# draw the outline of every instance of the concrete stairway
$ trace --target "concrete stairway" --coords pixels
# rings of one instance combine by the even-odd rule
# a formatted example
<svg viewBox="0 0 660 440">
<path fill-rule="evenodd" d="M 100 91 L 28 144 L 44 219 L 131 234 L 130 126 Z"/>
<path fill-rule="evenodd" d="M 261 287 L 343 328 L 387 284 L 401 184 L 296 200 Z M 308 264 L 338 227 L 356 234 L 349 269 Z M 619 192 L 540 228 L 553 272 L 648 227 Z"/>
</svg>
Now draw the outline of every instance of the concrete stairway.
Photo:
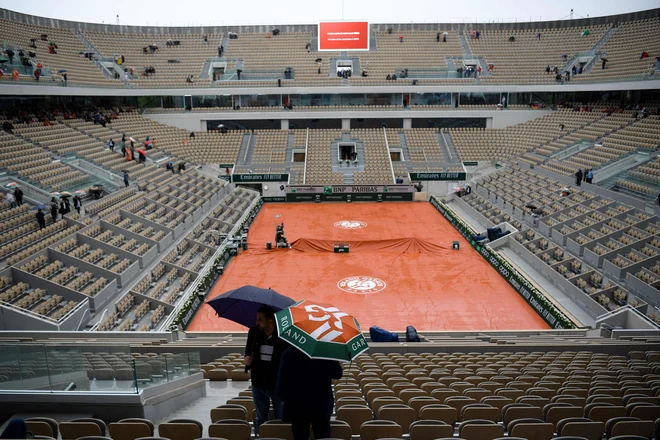
<svg viewBox="0 0 660 440">
<path fill-rule="evenodd" d="M 241 143 L 241 146 L 239 150 L 237 161 L 237 165 L 246 165 L 248 161 L 247 160 L 248 151 L 250 147 L 250 140 L 251 134 L 247 133 L 243 135 L 243 139 Z"/>
<path fill-rule="evenodd" d="M 436 134 L 439 144 L 441 145 L 448 160 L 448 162 L 459 162 L 459 157 L 449 133 L 444 131 L 441 131 Z"/>
</svg>

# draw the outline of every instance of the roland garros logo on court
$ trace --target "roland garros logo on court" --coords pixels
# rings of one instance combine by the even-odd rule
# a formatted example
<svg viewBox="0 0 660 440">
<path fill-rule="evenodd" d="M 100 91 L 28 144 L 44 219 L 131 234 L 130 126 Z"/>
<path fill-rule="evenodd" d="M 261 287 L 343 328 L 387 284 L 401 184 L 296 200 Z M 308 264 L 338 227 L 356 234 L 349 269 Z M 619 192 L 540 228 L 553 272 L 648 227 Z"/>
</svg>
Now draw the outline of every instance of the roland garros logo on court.
<svg viewBox="0 0 660 440">
<path fill-rule="evenodd" d="M 336 227 L 346 229 L 356 229 L 365 228 L 367 225 L 367 223 L 361 221 L 353 220 L 342 220 L 344 221 L 335 222 L 334 225 Z"/>
<path fill-rule="evenodd" d="M 378 278 L 366 276 L 353 276 L 355 277 L 350 277 L 340 280 L 337 284 L 338 288 L 348 293 L 357 294 L 371 294 L 379 292 L 386 288 L 386 283 L 382 280 Z"/>
</svg>

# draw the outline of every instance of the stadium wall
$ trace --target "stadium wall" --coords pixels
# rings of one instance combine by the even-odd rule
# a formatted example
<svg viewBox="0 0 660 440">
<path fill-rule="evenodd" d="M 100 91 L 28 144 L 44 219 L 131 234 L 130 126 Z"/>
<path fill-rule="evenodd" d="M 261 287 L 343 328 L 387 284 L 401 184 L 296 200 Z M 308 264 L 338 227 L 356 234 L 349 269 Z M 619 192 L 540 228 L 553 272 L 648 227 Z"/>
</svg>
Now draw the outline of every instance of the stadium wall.
<svg viewBox="0 0 660 440">
<path fill-rule="evenodd" d="M 532 120 L 550 114 L 551 110 L 507 110 L 503 111 L 489 110 L 459 110 L 437 111 L 359 111 L 325 112 L 321 111 L 307 112 L 249 112 L 237 111 L 221 113 L 175 113 L 153 114 L 145 113 L 143 116 L 161 123 L 192 131 L 206 131 L 206 120 L 269 120 L 292 121 L 299 119 L 368 119 L 399 118 L 404 120 L 409 119 L 454 118 L 487 118 L 487 128 L 503 128 Z"/>
<path fill-rule="evenodd" d="M 0 9 L 0 18 L 36 25 L 58 28 L 68 28 L 78 30 L 119 33 L 164 34 L 226 33 L 230 31 L 238 33 L 262 33 L 269 32 L 276 28 L 283 32 L 310 32 L 317 35 L 317 24 L 287 24 L 222 26 L 184 26 L 180 27 L 164 26 L 143 26 L 104 24 L 70 21 L 31 15 L 5 9 Z M 371 32 L 385 32 L 391 28 L 393 32 L 451 30 L 462 31 L 470 31 L 474 29 L 489 30 L 530 29 L 547 29 L 571 26 L 586 27 L 623 21 L 629 21 L 660 17 L 660 8 L 608 16 L 583 18 L 571 20 L 534 21 L 524 22 L 490 23 L 473 23 L 469 22 L 453 23 L 383 23 L 377 24 L 371 23 Z"/>
</svg>

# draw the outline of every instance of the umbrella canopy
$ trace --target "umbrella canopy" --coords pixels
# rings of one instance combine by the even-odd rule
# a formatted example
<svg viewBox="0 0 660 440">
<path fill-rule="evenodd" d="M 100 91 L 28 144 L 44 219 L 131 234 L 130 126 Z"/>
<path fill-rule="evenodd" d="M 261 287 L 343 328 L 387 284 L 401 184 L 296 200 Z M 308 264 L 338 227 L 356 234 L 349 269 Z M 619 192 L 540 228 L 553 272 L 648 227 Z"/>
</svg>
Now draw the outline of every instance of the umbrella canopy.
<svg viewBox="0 0 660 440">
<path fill-rule="evenodd" d="M 15 188 L 19 186 L 19 184 L 15 182 L 9 182 L 4 186 L 7 188 Z"/>
<path fill-rule="evenodd" d="M 129 137 L 129 141 L 136 142 L 137 142 L 133 137 Z"/>
<path fill-rule="evenodd" d="M 32 207 L 33 210 L 46 209 L 50 208 L 46 205 L 40 204 L 42 205 L 37 205 Z"/>
<path fill-rule="evenodd" d="M 59 195 L 61 198 L 72 197 L 72 195 L 71 193 L 67 191 L 62 191 L 64 192 L 60 192 Z"/>
<path fill-rule="evenodd" d="M 82 190 L 77 190 L 73 193 L 76 195 L 84 195 L 88 193 L 86 192 L 88 191 L 80 189 Z"/>
<path fill-rule="evenodd" d="M 278 336 L 313 359 L 335 360 L 345 362 L 351 361 L 360 354 L 367 350 L 368 346 L 362 334 L 359 324 L 355 318 L 333 306 L 304 300 L 276 313 L 276 320 Z"/>
<path fill-rule="evenodd" d="M 139 149 L 137 150 L 139 154 L 140 153 L 147 155 L 146 154 L 146 153 L 144 149 Z"/>
<path fill-rule="evenodd" d="M 216 312 L 218 316 L 232 321 L 250 328 L 255 325 L 257 310 L 263 305 L 269 305 L 277 312 L 294 304 L 294 300 L 286 296 L 282 295 L 271 289 L 264 289 L 249 285 L 236 289 L 230 290 L 207 302 Z"/>
<path fill-rule="evenodd" d="M 57 71 L 58 74 L 67 73 L 67 70 L 65 69 L 61 69 Z"/>
</svg>

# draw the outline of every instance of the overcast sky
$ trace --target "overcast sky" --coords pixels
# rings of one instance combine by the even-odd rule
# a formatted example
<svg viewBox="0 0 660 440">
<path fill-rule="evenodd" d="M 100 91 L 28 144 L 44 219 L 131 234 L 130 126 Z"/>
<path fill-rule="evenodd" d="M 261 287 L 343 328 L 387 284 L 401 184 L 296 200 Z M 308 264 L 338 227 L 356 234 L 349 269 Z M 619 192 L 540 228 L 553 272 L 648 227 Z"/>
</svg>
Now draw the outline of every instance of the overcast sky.
<svg viewBox="0 0 660 440">
<path fill-rule="evenodd" d="M 367 20 L 374 23 L 441 22 L 533 21 L 566 19 L 573 7 L 576 17 L 601 16 L 655 8 L 660 7 L 660 0 L 583 0 L 577 1 L 555 0 L 474 0 L 470 1 L 406 0 L 218 0 L 161 0 L 151 1 L 129 0 L 70 0 L 56 1 L 34 0 L 0 0 L 0 7 L 33 15 L 77 21 L 116 24 L 118 14 L 121 24 L 174 26 L 191 25 L 272 24 L 311 24 L 323 20 L 341 20 L 343 7 L 343 18 Z"/>
</svg>

